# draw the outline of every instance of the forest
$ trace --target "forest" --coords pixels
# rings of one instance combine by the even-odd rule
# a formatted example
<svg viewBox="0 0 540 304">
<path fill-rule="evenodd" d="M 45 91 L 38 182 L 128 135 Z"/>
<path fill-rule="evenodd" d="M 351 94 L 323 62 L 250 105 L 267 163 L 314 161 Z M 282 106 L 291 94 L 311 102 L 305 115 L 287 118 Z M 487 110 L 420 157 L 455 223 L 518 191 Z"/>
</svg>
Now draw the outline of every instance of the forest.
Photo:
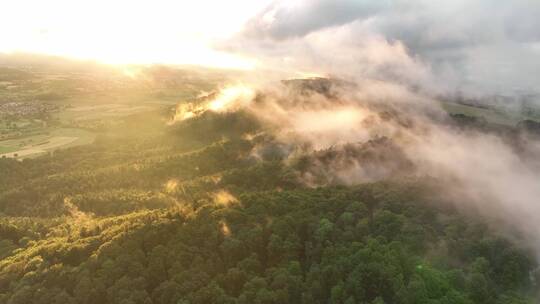
<svg viewBox="0 0 540 304">
<path fill-rule="evenodd" d="M 0 0 L 0 304 L 540 304 L 540 0 L 446 0 L 243 0 L 223 1 L 123 0 Z"/>
<path fill-rule="evenodd" d="M 163 124 L 164 112 L 134 114 L 98 137 L 94 144 L 61 150 L 49 155 L 26 160 L 0 159 L 0 303 L 13 304 L 43 303 L 199 304 L 208 303 L 440 303 L 535 304 L 538 275 L 534 253 L 519 242 L 519 234 L 509 234 L 497 229 L 488 220 L 465 213 L 440 197 L 440 182 L 430 177 L 414 177 L 397 175 L 393 178 L 353 185 L 344 185 L 335 180 L 308 186 L 302 178 L 315 160 L 330 159 L 334 152 L 327 150 L 291 159 L 283 157 L 271 136 L 263 134 L 248 139 L 243 134 L 256 134 L 262 127 L 245 113 L 207 113 L 195 119 L 171 126 Z M 396 153 L 383 138 L 353 148 L 358 157 L 383 162 Z M 377 153 L 382 146 L 388 155 Z"/>
</svg>

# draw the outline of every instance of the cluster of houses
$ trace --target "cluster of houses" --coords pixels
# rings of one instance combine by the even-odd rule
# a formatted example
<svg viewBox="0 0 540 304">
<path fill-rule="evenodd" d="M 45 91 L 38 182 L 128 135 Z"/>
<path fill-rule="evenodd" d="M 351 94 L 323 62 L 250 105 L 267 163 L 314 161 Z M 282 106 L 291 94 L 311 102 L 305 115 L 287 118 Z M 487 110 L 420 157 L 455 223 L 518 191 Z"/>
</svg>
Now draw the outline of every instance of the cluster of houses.
<svg viewBox="0 0 540 304">
<path fill-rule="evenodd" d="M 45 114 L 53 112 L 59 110 L 59 106 L 57 105 L 47 103 L 35 102 L 9 102 L 0 104 L 0 118 L 13 117 L 28 117 L 35 116 L 41 114 Z"/>
</svg>

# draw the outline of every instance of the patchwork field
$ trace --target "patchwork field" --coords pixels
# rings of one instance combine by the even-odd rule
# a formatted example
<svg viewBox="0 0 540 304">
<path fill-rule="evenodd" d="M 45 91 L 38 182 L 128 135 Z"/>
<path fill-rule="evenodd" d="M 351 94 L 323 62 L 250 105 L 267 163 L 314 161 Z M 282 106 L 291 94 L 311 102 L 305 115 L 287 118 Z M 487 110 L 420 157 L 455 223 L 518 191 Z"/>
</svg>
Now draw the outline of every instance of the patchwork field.
<svg viewBox="0 0 540 304">
<path fill-rule="evenodd" d="M 47 130 L 47 132 L 42 134 L 15 139 L 0 141 L 0 157 L 18 158 L 19 159 L 34 157 L 51 152 L 57 149 L 89 144 L 95 140 L 95 134 L 81 129 L 63 128 L 59 128 L 59 129 Z"/>
<path fill-rule="evenodd" d="M 47 64 L 42 66 L 31 64 L 12 67 L 0 67 L 0 158 L 32 158 L 60 149 L 92 143 L 97 136 L 109 134 L 117 131 L 116 127 L 131 116 L 173 108 L 180 100 L 192 100 L 202 91 L 211 91 L 233 74 L 219 70 L 194 69 L 190 67 L 163 67 L 127 66 L 115 67 L 83 62 L 79 63 L 59 61 L 51 65 L 47 57 Z M 129 132 L 138 133 L 140 130 L 130 128 Z M 70 67 L 64 69 L 64 64 Z"/>
<path fill-rule="evenodd" d="M 48 114 L 45 118 L 6 118 L 0 119 L 0 157 L 14 158 L 21 159 L 34 157 L 49 153 L 55 150 L 92 143 L 99 132 L 106 132 L 103 127 L 114 125 L 126 117 L 131 115 L 148 112 L 167 106 L 163 104 L 153 103 L 137 103 L 133 104 L 113 103 L 80 103 L 75 106 L 68 105 Z"/>
<path fill-rule="evenodd" d="M 106 104 L 88 105 L 72 107 L 65 110 L 58 114 L 59 120 L 72 121 L 91 120 L 108 118 L 121 117 L 146 111 L 151 110 L 152 106 L 144 105 L 116 104 L 110 103 L 112 104 Z"/>
</svg>

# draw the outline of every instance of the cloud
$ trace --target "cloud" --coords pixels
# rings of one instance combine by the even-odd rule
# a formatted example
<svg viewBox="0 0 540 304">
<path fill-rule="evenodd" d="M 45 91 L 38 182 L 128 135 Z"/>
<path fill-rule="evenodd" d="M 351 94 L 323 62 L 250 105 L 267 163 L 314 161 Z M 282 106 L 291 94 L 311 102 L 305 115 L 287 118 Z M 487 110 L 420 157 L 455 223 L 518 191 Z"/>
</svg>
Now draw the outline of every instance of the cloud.
<svg viewBox="0 0 540 304">
<path fill-rule="evenodd" d="M 537 139 L 510 129 L 504 134 L 462 128 L 454 124 L 429 98 L 392 84 L 368 82 L 343 88 L 335 88 L 334 94 L 326 96 L 318 94 L 296 96 L 294 91 L 287 94 L 270 92 L 264 94 L 267 98 L 248 105 L 248 109 L 271 127 L 277 139 L 287 144 L 303 148 L 311 160 L 302 177 L 308 185 L 335 183 L 349 185 L 404 176 L 434 177 L 440 185 L 439 195 L 448 198 L 460 208 L 493 220 L 502 231 L 509 227 L 528 240 L 527 244 L 540 255 L 540 205 L 537 200 L 540 195 L 540 143 Z"/>
<path fill-rule="evenodd" d="M 343 0 L 308 0 L 302 1 L 276 1 L 247 22 L 243 32 L 220 46 L 227 49 L 259 58 L 270 67 L 295 70 L 310 70 L 359 76 L 389 79 L 388 73 L 398 74 L 397 81 L 411 81 L 416 85 L 435 90 L 460 91 L 473 95 L 512 94 L 525 92 L 539 93 L 540 89 L 536 80 L 540 78 L 540 2 L 533 0 L 519 0 L 508 2 L 486 0 L 472 1 L 390 0 L 386 1 L 368 0 L 361 1 Z"/>
<path fill-rule="evenodd" d="M 380 1 L 360 0 L 320 0 L 318 1 L 291 1 L 279 1 L 275 2 L 249 21 L 246 27 L 245 33 L 250 36 L 258 38 L 261 36 L 277 39 L 281 39 L 304 36 L 312 32 L 332 26 L 338 26 L 362 18 L 366 18 L 385 9 L 389 2 L 385 0 Z"/>
</svg>

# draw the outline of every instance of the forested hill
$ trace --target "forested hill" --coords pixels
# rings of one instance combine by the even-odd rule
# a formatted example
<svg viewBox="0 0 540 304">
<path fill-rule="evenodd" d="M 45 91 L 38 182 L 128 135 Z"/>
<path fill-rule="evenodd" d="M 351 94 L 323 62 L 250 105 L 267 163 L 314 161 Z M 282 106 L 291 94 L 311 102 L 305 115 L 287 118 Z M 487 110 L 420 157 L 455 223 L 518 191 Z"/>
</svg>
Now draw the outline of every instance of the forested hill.
<svg viewBox="0 0 540 304">
<path fill-rule="evenodd" d="M 276 303 L 425 303 L 456 304 L 461 303 L 510 304 L 533 303 L 538 284 L 537 265 L 532 253 L 521 247 L 515 236 L 492 229 L 489 221 L 459 212 L 452 204 L 442 204 L 436 181 L 426 178 L 410 178 L 406 176 L 351 186 L 341 186 L 338 180 L 307 186 L 303 179 L 315 160 L 329 160 L 333 151 L 322 151 L 293 160 L 284 159 L 267 134 L 248 139 L 243 134 L 260 132 L 258 124 L 239 113 L 206 115 L 186 123 L 166 128 L 159 116 L 135 115 L 98 138 L 95 144 L 59 151 L 52 155 L 21 161 L 0 158 L 0 303 L 12 304 L 49 303 L 123 304 Z M 351 147 L 356 156 L 379 162 L 393 162 L 391 143 L 381 140 Z M 408 168 L 405 161 L 394 168 Z M 261 143 L 268 143 L 263 152 L 259 148 Z"/>
</svg>

